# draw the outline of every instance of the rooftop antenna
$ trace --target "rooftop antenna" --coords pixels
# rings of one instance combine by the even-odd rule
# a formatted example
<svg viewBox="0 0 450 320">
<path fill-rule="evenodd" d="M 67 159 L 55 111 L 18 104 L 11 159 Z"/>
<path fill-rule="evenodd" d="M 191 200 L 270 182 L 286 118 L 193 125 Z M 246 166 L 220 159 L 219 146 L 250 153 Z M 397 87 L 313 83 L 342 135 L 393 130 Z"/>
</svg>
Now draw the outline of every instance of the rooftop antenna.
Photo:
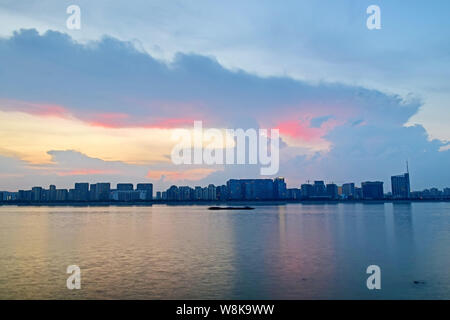
<svg viewBox="0 0 450 320">
<path fill-rule="evenodd" d="M 409 169 L 408 160 L 406 160 L 406 166 L 408 175 L 409 173 Z"/>
</svg>

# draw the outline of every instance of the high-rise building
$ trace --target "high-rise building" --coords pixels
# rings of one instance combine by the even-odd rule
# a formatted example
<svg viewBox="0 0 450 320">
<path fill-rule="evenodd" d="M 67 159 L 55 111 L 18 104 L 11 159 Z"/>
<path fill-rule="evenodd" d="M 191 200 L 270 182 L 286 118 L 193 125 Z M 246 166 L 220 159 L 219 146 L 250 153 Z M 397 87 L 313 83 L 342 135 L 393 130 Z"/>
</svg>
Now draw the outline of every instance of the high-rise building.
<svg viewBox="0 0 450 320">
<path fill-rule="evenodd" d="M 73 193 L 73 199 L 71 200 L 80 201 L 88 201 L 89 199 L 89 183 L 75 183 L 75 187 Z"/>
<path fill-rule="evenodd" d="M 354 199 L 363 199 L 363 193 L 362 188 L 356 187 L 355 188 L 355 192 Z"/>
<path fill-rule="evenodd" d="M 180 196 L 179 188 L 177 186 L 173 185 L 166 191 L 167 195 L 167 200 L 179 200 L 181 199 Z"/>
<path fill-rule="evenodd" d="M 394 198 L 401 198 L 405 199 L 410 198 L 410 186 L 409 173 L 406 173 L 402 175 L 391 176 L 391 180 L 392 196 Z"/>
<path fill-rule="evenodd" d="M 255 179 L 253 183 L 254 193 L 253 191 L 254 196 L 253 200 L 269 200 L 274 199 L 275 189 L 275 184 L 273 180 L 271 179 Z M 280 180 L 279 184 L 281 185 L 281 191 L 280 191 L 283 197 L 283 199 L 287 198 L 287 192 L 286 185 L 284 182 L 284 187 Z"/>
<path fill-rule="evenodd" d="M 244 180 L 241 180 L 242 189 L 243 191 L 245 201 L 246 200 L 251 200 L 255 198 L 255 191 L 254 180 L 248 179 Z"/>
<path fill-rule="evenodd" d="M 93 201 L 98 200 L 96 199 L 97 189 L 97 185 L 95 184 L 90 184 L 89 197 L 90 200 Z"/>
<path fill-rule="evenodd" d="M 42 191 L 41 197 L 41 201 L 46 202 L 50 201 L 50 190 L 48 189 L 43 188 Z"/>
<path fill-rule="evenodd" d="M 181 186 L 177 189 L 179 189 L 179 200 L 186 201 L 191 200 L 191 188 L 188 186 Z"/>
<path fill-rule="evenodd" d="M 71 201 L 75 201 L 76 195 L 75 196 L 76 190 L 74 189 L 69 189 L 68 194 L 68 200 Z"/>
<path fill-rule="evenodd" d="M 56 201 L 56 186 L 54 185 L 50 185 L 49 188 L 49 201 Z"/>
<path fill-rule="evenodd" d="M 216 187 L 216 195 L 218 200 L 225 201 L 228 199 L 228 190 L 226 185 L 224 185 Z"/>
<path fill-rule="evenodd" d="M 132 183 L 118 183 L 117 186 L 117 190 L 120 191 L 130 191 L 134 190 L 134 187 Z"/>
<path fill-rule="evenodd" d="M 111 191 L 110 187 L 110 183 L 97 183 L 96 186 L 96 197 L 95 195 L 96 200 L 103 201 L 108 201 L 110 197 L 110 191 Z"/>
<path fill-rule="evenodd" d="M 298 188 L 291 188 L 287 189 L 287 199 L 293 200 L 297 200 L 301 199 L 301 190 Z"/>
<path fill-rule="evenodd" d="M 402 199 L 407 199 L 411 197 L 410 186 L 409 168 L 408 161 L 406 163 L 406 173 L 405 173 L 401 175 L 391 176 L 391 183 L 392 197 L 395 199 L 404 198 Z"/>
<path fill-rule="evenodd" d="M 68 199 L 68 190 L 66 189 L 56 189 L 56 201 L 67 201 Z"/>
<path fill-rule="evenodd" d="M 327 196 L 326 191 L 326 187 L 324 181 L 314 181 L 313 190 L 313 196 L 316 197 L 325 197 Z"/>
<path fill-rule="evenodd" d="M 208 187 L 208 200 L 216 200 L 217 198 L 216 192 L 216 188 L 213 184 L 209 184 Z"/>
<path fill-rule="evenodd" d="M 32 191 L 30 190 L 19 190 L 18 193 L 18 200 L 21 201 L 31 201 L 32 199 Z"/>
<path fill-rule="evenodd" d="M 227 181 L 227 187 L 230 201 L 231 200 L 242 200 L 244 197 L 242 184 L 240 180 L 232 179 L 231 179 Z"/>
<path fill-rule="evenodd" d="M 273 183 L 274 199 L 286 199 L 287 197 L 287 187 L 285 181 L 286 180 L 282 177 L 278 177 L 274 179 Z"/>
<path fill-rule="evenodd" d="M 373 181 L 375 182 L 368 181 L 361 183 L 362 187 L 362 194 L 364 199 L 374 199 L 372 200 L 379 199 L 384 199 L 383 182 L 379 181 Z"/>
<path fill-rule="evenodd" d="M 194 190 L 194 200 L 202 200 L 203 196 L 202 198 L 202 187 L 198 186 L 196 186 Z"/>
<path fill-rule="evenodd" d="M 153 184 L 151 183 L 138 183 L 137 186 L 136 190 L 141 191 L 145 191 L 145 197 L 142 199 L 147 200 L 152 200 L 153 198 Z"/>
<path fill-rule="evenodd" d="M 141 191 L 133 190 L 112 190 L 110 193 L 110 198 L 111 200 L 120 201 L 132 201 L 145 200 L 143 195 L 142 197 L 141 195 Z"/>
<path fill-rule="evenodd" d="M 202 200 L 208 200 L 208 189 L 209 188 L 206 187 L 202 188 Z"/>
<path fill-rule="evenodd" d="M 326 185 L 326 189 L 327 197 L 331 199 L 338 199 L 338 187 L 337 185 L 332 183 L 333 184 L 328 184 Z"/>
<path fill-rule="evenodd" d="M 32 197 L 32 201 L 41 201 L 42 199 L 42 187 L 33 187 L 31 191 Z"/>
<path fill-rule="evenodd" d="M 287 195 L 286 189 L 286 185 L 283 178 L 275 179 L 277 186 L 278 190 L 275 190 L 275 184 L 274 180 L 270 179 L 242 179 L 238 180 L 232 179 L 227 181 L 227 187 L 228 199 L 233 200 L 267 200 L 274 199 L 278 194 L 282 195 L 280 199 L 285 199 Z"/>
<path fill-rule="evenodd" d="M 302 184 L 301 187 L 301 197 L 305 199 L 312 197 L 314 193 L 314 190 L 313 185 L 309 184 Z"/>
<path fill-rule="evenodd" d="M 353 183 L 346 183 L 342 185 L 342 195 L 346 198 L 348 199 L 355 198 L 355 184 Z"/>
</svg>

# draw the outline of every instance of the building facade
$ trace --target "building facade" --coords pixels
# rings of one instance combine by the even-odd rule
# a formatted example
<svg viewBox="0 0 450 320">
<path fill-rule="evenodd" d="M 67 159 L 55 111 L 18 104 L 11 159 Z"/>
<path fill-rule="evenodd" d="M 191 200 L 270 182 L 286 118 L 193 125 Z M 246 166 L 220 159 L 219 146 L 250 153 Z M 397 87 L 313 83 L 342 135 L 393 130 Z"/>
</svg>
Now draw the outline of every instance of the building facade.
<svg viewBox="0 0 450 320">
<path fill-rule="evenodd" d="M 410 186 L 409 173 L 404 173 L 406 174 L 393 176 L 391 177 L 391 181 L 392 197 L 395 199 L 406 199 L 410 198 Z"/>
<path fill-rule="evenodd" d="M 384 198 L 383 183 L 384 182 L 378 181 L 366 181 L 361 184 L 362 188 L 362 193 L 363 199 L 373 200 L 377 200 L 382 199 Z"/>
</svg>

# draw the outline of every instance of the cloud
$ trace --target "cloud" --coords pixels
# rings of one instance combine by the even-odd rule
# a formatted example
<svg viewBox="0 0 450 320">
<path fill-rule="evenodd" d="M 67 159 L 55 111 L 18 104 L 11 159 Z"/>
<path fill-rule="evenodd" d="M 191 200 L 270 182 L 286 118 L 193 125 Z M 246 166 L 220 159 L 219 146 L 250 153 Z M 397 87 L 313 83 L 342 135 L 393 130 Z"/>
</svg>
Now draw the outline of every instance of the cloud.
<svg viewBox="0 0 450 320">
<path fill-rule="evenodd" d="M 265 119 L 270 119 L 275 115 L 308 113 L 314 118 L 331 116 L 337 119 L 356 113 L 375 120 L 384 109 L 389 109 L 390 119 L 402 123 L 417 111 L 418 104 L 405 105 L 401 110 L 391 107 L 402 102 L 399 97 L 385 95 L 376 91 L 336 84 L 326 84 L 312 85 L 287 78 L 275 77 L 263 78 L 240 71 L 228 71 L 212 58 L 190 54 L 177 54 L 174 61 L 168 65 L 134 48 L 132 44 L 111 38 L 107 38 L 84 45 L 75 42 L 68 36 L 51 30 L 40 36 L 35 30 L 22 30 L 9 39 L 0 40 L 0 54 L 2 71 L 0 79 L 4 85 L 0 89 L 0 93 L 3 98 L 27 101 L 31 104 L 52 103 L 70 111 L 73 115 L 88 122 L 102 120 L 115 126 L 134 124 L 141 126 L 179 118 L 199 119 L 214 126 L 227 125 L 255 126 Z"/>
<path fill-rule="evenodd" d="M 0 110 L 7 111 L 17 111 L 27 113 L 32 115 L 41 116 L 56 117 L 63 118 L 69 115 L 68 111 L 62 106 L 53 104 L 37 103 L 16 100 L 0 99 Z"/>
<path fill-rule="evenodd" d="M 67 30 L 65 22 L 68 3 L 64 1 L 28 1 L 26 5 L 18 1 L 9 1 L 0 7 L 0 34 L 7 37 L 20 28 L 35 28 L 42 33 L 48 30 L 60 30 L 85 43 L 89 40 L 98 40 L 105 34 L 131 42 L 141 53 L 146 50 L 156 57 L 169 61 L 179 52 L 192 52 L 202 55 L 212 55 L 229 69 L 241 68 L 248 72 L 266 76 L 285 75 L 310 82 L 328 81 L 368 87 L 406 95 L 411 92 L 424 98 L 424 107 L 411 119 L 411 123 L 422 123 L 434 137 L 450 140 L 450 132 L 445 124 L 450 121 L 449 104 L 450 99 L 448 77 L 450 70 L 448 41 L 444 41 L 450 29 L 450 21 L 447 17 L 450 5 L 447 0 L 427 1 L 411 1 L 406 5 L 399 1 L 378 0 L 382 10 L 382 29 L 375 32 L 366 29 L 366 8 L 374 2 L 367 0 L 282 1 L 271 1 L 249 0 L 244 4 L 239 0 L 223 2 L 175 0 L 170 2 L 162 0 L 134 0 L 131 7 L 118 2 L 113 5 L 107 0 L 79 1 L 82 11 L 82 30 Z M 74 59 L 69 54 L 67 62 Z"/>
<path fill-rule="evenodd" d="M 427 133 L 422 126 L 408 126 L 363 125 L 355 127 L 350 123 L 335 128 L 326 135 L 332 146 L 328 152 L 318 154 L 314 157 L 297 157 L 288 161 L 283 168 L 282 174 L 290 175 L 293 181 L 302 181 L 320 179 L 340 184 L 348 182 L 359 182 L 369 180 L 380 180 L 385 182 L 385 190 L 390 191 L 390 175 L 406 173 L 406 161 L 409 161 L 411 177 L 411 186 L 415 190 L 437 186 L 441 188 L 448 186 L 450 179 L 450 172 L 447 168 L 446 163 L 450 163 L 450 151 L 439 151 L 444 142 L 437 140 L 429 141 Z"/>
<path fill-rule="evenodd" d="M 48 152 L 52 162 L 45 164 L 30 164 L 13 157 L 0 156 L 0 190 L 7 190 L 14 191 L 23 188 L 30 188 L 36 185 L 47 186 L 53 183 L 59 187 L 72 188 L 75 182 L 80 181 L 84 181 L 92 183 L 108 181 L 112 183 L 112 188 L 116 183 L 125 182 L 133 183 L 152 182 L 159 189 L 166 188 L 176 180 L 188 179 L 197 180 L 214 171 L 219 170 L 216 168 L 197 168 L 184 171 L 179 168 L 177 173 L 170 165 L 159 164 L 151 165 L 141 165 L 129 164 L 119 161 L 107 161 L 100 159 L 90 157 L 82 153 L 72 150 L 52 150 Z"/>
<path fill-rule="evenodd" d="M 136 164 L 148 164 L 168 161 L 167 155 L 170 155 L 172 144 L 170 130 L 154 128 L 122 128 L 95 126 L 71 117 L 65 118 L 33 115 L 21 112 L 8 112 L 0 111 L 0 135 L 2 139 L 0 143 L 0 154 L 4 155 L 13 156 L 34 164 L 51 163 L 51 157 L 47 152 L 51 150 L 76 150 L 94 158 L 98 158 L 109 161 L 119 161 Z"/>
<path fill-rule="evenodd" d="M 313 84 L 286 77 L 263 77 L 240 70 L 228 70 L 212 57 L 180 53 L 169 63 L 158 60 L 127 42 L 108 37 L 84 44 L 78 43 L 65 34 L 49 31 L 41 35 L 35 30 L 20 30 L 10 38 L 0 39 L 0 125 L 0 133 L 8 137 L 0 142 L 0 154 L 11 155 L 30 163 L 55 161 L 67 167 L 54 172 L 85 173 L 86 178 L 101 175 L 97 170 L 110 170 L 111 163 L 119 162 L 128 168 L 124 173 L 134 177 L 133 165 L 142 177 L 161 178 L 220 183 L 231 177 L 249 176 L 258 171 L 251 166 L 225 166 L 222 172 L 209 172 L 203 169 L 184 174 L 170 166 L 167 156 L 170 152 L 169 133 L 164 130 L 180 126 L 188 126 L 194 120 L 202 120 L 205 127 L 232 128 L 279 128 L 283 139 L 280 173 L 296 184 L 307 178 L 322 177 L 328 181 L 350 179 L 359 181 L 371 178 L 388 179 L 389 175 L 403 169 L 404 160 L 410 159 L 411 167 L 417 169 L 418 187 L 426 182 L 442 186 L 449 181 L 447 174 L 439 174 L 436 168 L 444 168 L 450 152 L 445 149 L 445 143 L 437 140 L 429 141 L 427 133 L 420 125 L 405 127 L 411 117 L 416 114 L 422 105 L 422 101 L 357 86 L 323 82 Z M 101 164 L 99 168 L 90 166 L 76 167 L 57 158 L 47 150 L 77 150 L 89 158 L 97 158 Z M 64 153 L 69 157 L 77 158 L 77 154 Z"/>
<path fill-rule="evenodd" d="M 314 128 L 319 128 L 325 123 L 329 120 L 334 118 L 335 117 L 331 115 L 328 115 L 324 116 L 318 117 L 311 119 L 310 124 L 311 127 Z"/>
<path fill-rule="evenodd" d="M 176 171 L 172 170 L 150 170 L 147 175 L 147 178 L 154 180 L 168 181 L 172 182 L 191 181 L 189 182 L 197 181 L 201 180 L 208 176 L 212 173 L 217 171 L 217 169 L 209 168 L 185 168 L 185 170 L 180 170 Z"/>
</svg>

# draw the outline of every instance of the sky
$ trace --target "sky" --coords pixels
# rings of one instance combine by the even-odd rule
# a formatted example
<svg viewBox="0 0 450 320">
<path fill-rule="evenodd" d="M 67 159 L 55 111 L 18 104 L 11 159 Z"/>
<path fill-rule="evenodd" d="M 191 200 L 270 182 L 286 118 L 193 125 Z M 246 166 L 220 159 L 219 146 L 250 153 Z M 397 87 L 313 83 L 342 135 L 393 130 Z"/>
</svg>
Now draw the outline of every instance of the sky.
<svg viewBox="0 0 450 320">
<path fill-rule="evenodd" d="M 229 178 L 260 178 L 258 165 L 174 165 L 169 157 L 174 143 L 170 138 L 172 131 L 180 127 L 192 127 L 195 120 L 201 120 L 206 128 L 278 128 L 281 134 L 280 165 L 279 175 L 285 177 L 289 187 L 297 187 L 310 179 L 339 183 L 384 180 L 386 192 L 390 189 L 390 176 L 405 172 L 405 160 L 409 161 L 412 189 L 418 190 L 434 186 L 441 188 L 450 186 L 450 111 L 450 26 L 448 1 L 353 0 L 327 1 L 142 1 L 55 1 L 16 1 L 0 0 L 0 190 L 15 190 L 36 185 L 70 187 L 77 181 L 96 182 L 153 182 L 157 191 L 172 185 L 192 185 L 222 184 Z M 368 30 L 366 8 L 373 3 L 381 8 L 381 30 Z M 74 4 L 81 8 L 81 30 L 69 30 L 66 25 L 68 6 Z"/>
</svg>

